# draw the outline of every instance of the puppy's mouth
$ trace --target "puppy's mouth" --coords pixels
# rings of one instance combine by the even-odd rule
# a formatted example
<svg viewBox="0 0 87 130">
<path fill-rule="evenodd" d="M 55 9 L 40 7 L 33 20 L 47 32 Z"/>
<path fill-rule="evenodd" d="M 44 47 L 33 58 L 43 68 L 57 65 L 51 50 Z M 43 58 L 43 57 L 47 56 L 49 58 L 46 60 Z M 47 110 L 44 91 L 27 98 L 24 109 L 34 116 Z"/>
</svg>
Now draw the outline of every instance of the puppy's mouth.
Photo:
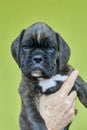
<svg viewBox="0 0 87 130">
<path fill-rule="evenodd" d="M 32 67 L 31 75 L 34 77 L 40 77 L 44 75 L 44 70 L 43 66 L 39 65 L 41 64 L 37 64 Z"/>
<path fill-rule="evenodd" d="M 33 77 L 41 77 L 42 76 L 42 72 L 39 70 L 34 70 L 36 71 L 32 71 L 31 74 Z"/>
</svg>

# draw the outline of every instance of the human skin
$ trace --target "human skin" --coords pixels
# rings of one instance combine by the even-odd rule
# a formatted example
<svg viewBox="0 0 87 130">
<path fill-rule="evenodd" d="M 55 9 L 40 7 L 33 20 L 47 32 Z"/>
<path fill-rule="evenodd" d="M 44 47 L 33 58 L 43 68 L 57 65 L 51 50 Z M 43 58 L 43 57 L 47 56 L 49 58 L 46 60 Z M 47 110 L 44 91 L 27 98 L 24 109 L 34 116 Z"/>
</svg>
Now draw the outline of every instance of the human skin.
<svg viewBox="0 0 87 130">
<path fill-rule="evenodd" d="M 70 123 L 72 122 L 75 117 L 76 113 L 75 114 L 75 109 L 76 99 L 77 93 L 76 91 L 72 91 L 70 94 L 71 89 L 72 89 L 76 79 L 78 75 L 78 71 L 76 70 L 72 72 L 68 78 L 64 83 L 60 89 L 60 90 L 55 93 L 48 96 L 44 95 L 41 96 L 40 101 L 40 113 L 44 120 L 45 120 L 48 130 L 60 130 L 62 129 Z"/>
</svg>

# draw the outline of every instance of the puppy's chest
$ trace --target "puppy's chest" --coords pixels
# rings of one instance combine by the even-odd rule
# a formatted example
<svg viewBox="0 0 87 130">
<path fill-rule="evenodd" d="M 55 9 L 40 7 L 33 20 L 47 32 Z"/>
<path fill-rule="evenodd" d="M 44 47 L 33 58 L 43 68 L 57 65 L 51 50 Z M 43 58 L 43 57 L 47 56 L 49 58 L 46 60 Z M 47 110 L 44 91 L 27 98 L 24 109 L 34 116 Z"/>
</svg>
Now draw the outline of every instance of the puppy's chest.
<svg viewBox="0 0 87 130">
<path fill-rule="evenodd" d="M 39 103 L 40 105 L 40 98 L 42 94 L 44 94 L 48 95 L 54 93 L 58 90 L 59 90 L 59 89 L 63 83 L 68 77 L 69 76 L 65 75 L 58 74 L 54 76 L 49 79 L 39 79 L 39 81 L 36 85 L 35 87 L 36 87 L 35 102 L 38 110 L 40 110 L 39 105 L 40 107 Z"/>
<path fill-rule="evenodd" d="M 40 78 L 38 83 L 36 84 L 36 88 L 41 89 L 41 92 L 45 94 L 49 94 L 53 93 L 59 89 L 63 83 L 68 77 L 69 76 L 65 75 L 58 74 L 54 76 L 49 79 L 44 79 Z"/>
</svg>

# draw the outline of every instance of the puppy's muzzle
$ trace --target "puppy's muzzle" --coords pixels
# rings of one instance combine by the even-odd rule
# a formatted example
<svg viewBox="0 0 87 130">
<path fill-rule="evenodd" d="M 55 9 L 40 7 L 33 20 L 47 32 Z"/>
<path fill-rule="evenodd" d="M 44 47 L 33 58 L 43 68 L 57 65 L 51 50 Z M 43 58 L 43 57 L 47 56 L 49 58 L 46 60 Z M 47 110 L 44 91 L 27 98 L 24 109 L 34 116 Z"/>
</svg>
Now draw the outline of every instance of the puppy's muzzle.
<svg viewBox="0 0 87 130">
<path fill-rule="evenodd" d="M 37 77 L 42 75 L 44 64 L 44 57 L 40 54 L 35 54 L 32 58 L 32 70 L 31 75 Z"/>
</svg>

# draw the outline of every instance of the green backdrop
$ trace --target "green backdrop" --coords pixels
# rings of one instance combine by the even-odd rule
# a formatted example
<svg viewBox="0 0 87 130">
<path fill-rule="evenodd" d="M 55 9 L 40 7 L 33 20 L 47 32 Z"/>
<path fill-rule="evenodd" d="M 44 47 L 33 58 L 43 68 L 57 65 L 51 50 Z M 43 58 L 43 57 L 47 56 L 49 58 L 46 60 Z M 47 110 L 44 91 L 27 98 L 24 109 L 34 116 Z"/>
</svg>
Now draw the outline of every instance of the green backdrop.
<svg viewBox="0 0 87 130">
<path fill-rule="evenodd" d="M 70 61 L 69 61 L 75 68 L 79 70 L 80 75 L 82 76 L 85 81 L 87 81 L 87 0 L 0 0 L 0 130 L 19 130 L 18 116 L 20 111 L 20 98 L 17 91 L 21 76 L 21 74 L 18 67 L 12 58 L 10 51 L 10 46 L 12 42 L 24 27 L 25 28 L 38 21 L 43 21 L 45 22 L 52 27 L 55 31 L 59 32 L 69 45 L 72 51 Z M 77 107 L 79 112 L 72 124 L 70 128 L 70 130 L 87 130 L 87 111 L 77 99 Z"/>
</svg>

